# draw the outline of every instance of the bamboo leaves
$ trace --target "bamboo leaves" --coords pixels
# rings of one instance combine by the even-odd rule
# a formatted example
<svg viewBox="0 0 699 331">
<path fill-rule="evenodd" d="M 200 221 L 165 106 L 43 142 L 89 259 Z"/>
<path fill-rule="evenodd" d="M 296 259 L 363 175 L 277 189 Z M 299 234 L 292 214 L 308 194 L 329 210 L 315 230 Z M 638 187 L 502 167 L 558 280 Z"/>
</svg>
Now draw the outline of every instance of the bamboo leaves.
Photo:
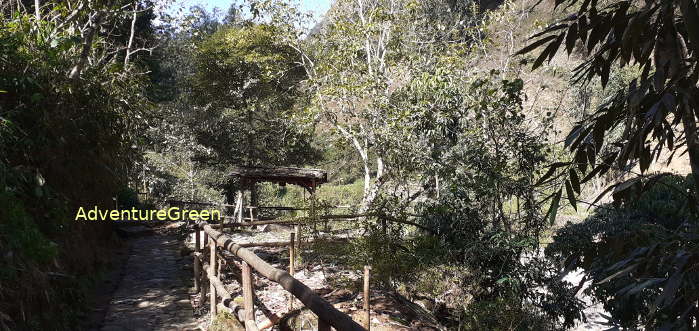
<svg viewBox="0 0 699 331">
<path fill-rule="evenodd" d="M 601 5 L 595 1 L 561 0 L 556 5 L 567 3 L 569 9 L 573 4 L 580 3 L 577 13 L 560 20 L 532 37 L 533 42 L 517 52 L 517 56 L 542 48 L 532 66 L 533 71 L 552 58 L 565 41 L 564 50 L 570 55 L 580 44 L 581 52 L 588 57 L 583 63 L 573 70 L 573 81 L 585 83 L 594 77 L 599 77 L 602 87 L 609 85 L 615 67 L 624 67 L 634 62 L 638 64 L 639 74 L 624 88 L 618 90 L 615 97 L 599 107 L 595 113 L 576 124 L 565 138 L 564 147 L 570 151 L 575 171 L 569 171 L 560 186 L 566 190 L 569 202 L 573 204 L 580 185 L 615 168 L 624 169 L 637 165 L 643 175 L 666 149 L 672 156 L 678 145 L 675 136 L 676 126 L 685 111 L 693 113 L 693 107 L 683 106 L 676 98 L 687 94 L 687 85 L 696 93 L 697 76 L 689 71 L 676 70 L 680 65 L 678 59 L 685 50 L 671 46 L 685 43 L 693 55 L 699 54 L 699 14 L 695 0 L 663 1 L 650 1 L 644 6 L 638 6 L 631 0 L 620 0 Z M 678 43 L 670 43 L 662 40 L 663 36 L 659 31 L 674 30 L 673 14 L 682 27 L 677 28 Z M 610 139 L 609 133 L 622 131 L 620 138 Z M 539 184 L 543 184 L 551 174 L 547 173 Z M 619 194 L 624 185 L 620 185 L 614 193 Z M 655 49 L 661 44 L 667 49 Z"/>
</svg>

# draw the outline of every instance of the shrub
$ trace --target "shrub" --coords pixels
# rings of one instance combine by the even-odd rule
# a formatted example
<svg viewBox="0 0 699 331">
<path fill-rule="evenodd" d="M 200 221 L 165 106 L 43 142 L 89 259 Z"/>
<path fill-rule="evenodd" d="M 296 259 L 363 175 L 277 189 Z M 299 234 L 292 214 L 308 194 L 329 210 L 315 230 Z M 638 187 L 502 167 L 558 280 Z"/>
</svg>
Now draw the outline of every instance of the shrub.
<svg viewBox="0 0 699 331">
<path fill-rule="evenodd" d="M 691 176 L 665 175 L 650 177 L 659 181 L 646 192 L 636 194 L 637 199 L 621 201 L 599 207 L 591 217 L 578 224 L 568 224 L 557 232 L 553 243 L 545 249 L 547 256 L 566 270 L 582 268 L 592 282 L 586 293 L 603 303 L 615 323 L 622 327 L 635 327 L 684 329 L 692 327 L 699 317 L 699 311 L 697 307 L 699 275 L 695 270 L 699 265 L 699 220 L 691 193 L 695 190 Z"/>
</svg>

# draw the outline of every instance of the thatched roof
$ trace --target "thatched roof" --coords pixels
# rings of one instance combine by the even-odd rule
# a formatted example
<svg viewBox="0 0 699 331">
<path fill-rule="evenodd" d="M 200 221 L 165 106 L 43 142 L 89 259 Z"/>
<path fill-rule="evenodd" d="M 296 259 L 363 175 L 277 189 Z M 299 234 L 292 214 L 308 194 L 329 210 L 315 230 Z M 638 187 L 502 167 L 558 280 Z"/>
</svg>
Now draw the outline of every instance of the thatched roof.
<svg viewBox="0 0 699 331">
<path fill-rule="evenodd" d="M 327 183 L 327 172 L 319 169 L 294 168 L 290 167 L 236 167 L 230 174 L 231 176 L 240 177 L 244 185 L 250 185 L 259 182 L 270 182 L 277 183 L 281 185 L 290 184 L 298 185 L 306 188 L 313 192 L 318 185 Z"/>
</svg>

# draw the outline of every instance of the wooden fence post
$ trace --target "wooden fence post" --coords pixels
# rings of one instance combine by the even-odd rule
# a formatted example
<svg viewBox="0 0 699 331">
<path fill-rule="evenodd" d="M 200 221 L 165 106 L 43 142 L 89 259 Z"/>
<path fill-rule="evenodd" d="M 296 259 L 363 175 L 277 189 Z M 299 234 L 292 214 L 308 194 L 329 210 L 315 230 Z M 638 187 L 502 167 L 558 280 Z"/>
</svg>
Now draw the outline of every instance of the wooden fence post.
<svg viewBox="0 0 699 331">
<path fill-rule="evenodd" d="M 200 282 L 201 268 L 199 260 L 199 257 L 200 253 L 194 251 L 193 256 L 193 261 L 194 283 L 194 292 L 199 294 L 200 290 Z"/>
<path fill-rule="evenodd" d="M 365 311 L 366 315 L 366 321 L 365 326 L 366 330 L 370 330 L 371 323 L 370 302 L 370 286 L 369 288 L 370 274 L 371 266 L 364 266 L 364 289 L 363 287 L 364 293 L 364 303 L 363 307 Z"/>
<path fill-rule="evenodd" d="M 209 293 L 210 304 L 211 320 L 213 321 L 217 313 L 217 296 L 216 289 L 213 282 L 209 280 L 210 286 L 210 295 Z M 213 237 L 210 241 L 210 264 L 209 271 L 211 276 L 218 277 L 216 273 L 216 243 Z"/>
<path fill-rule="evenodd" d="M 295 250 L 297 254 L 300 250 L 301 246 L 301 227 L 299 224 L 295 224 L 294 227 L 295 238 L 296 240 Z"/>
<path fill-rule="evenodd" d="M 291 231 L 290 235 L 289 250 L 289 273 L 293 278 L 295 271 L 295 233 Z M 290 313 L 293 309 L 294 298 L 292 294 L 288 294 L 288 310 Z"/>
<path fill-rule="evenodd" d="M 289 274 L 293 276 L 295 273 L 295 253 L 296 255 L 295 248 L 295 233 L 291 231 L 290 235 L 289 252 Z"/>
<path fill-rule="evenodd" d="M 195 293 L 200 293 L 200 283 L 201 267 L 199 259 L 200 251 L 201 250 L 200 243 L 200 230 L 198 224 L 195 223 L 194 229 L 195 231 L 195 251 L 193 255 L 194 259 L 193 261 L 194 281 L 194 287 Z"/>
<path fill-rule="evenodd" d="M 322 319 L 318 318 L 318 326 L 317 330 L 320 331 L 330 331 L 331 329 L 330 325 L 328 324 L 324 321 Z"/>
<path fill-rule="evenodd" d="M 256 325 L 255 320 L 254 304 L 253 300 L 254 294 L 253 295 L 252 274 L 251 268 L 247 262 L 243 261 L 241 265 L 242 277 L 242 283 L 244 305 L 245 319 L 246 330 L 250 330 L 250 327 L 247 325 Z"/>
<path fill-rule="evenodd" d="M 208 244 L 209 246 L 209 242 L 210 242 L 208 233 L 204 232 L 202 240 L 202 247 L 204 250 Z M 202 301 L 203 303 L 204 301 L 206 296 L 208 295 L 206 287 L 204 287 L 202 291 L 202 297 L 201 295 Z M 202 261 L 204 261 L 205 257 L 204 253 L 203 255 L 202 253 Z M 210 282 L 207 277 L 206 281 L 210 283 Z M 206 271 L 206 272 L 208 276 L 208 271 Z"/>
<path fill-rule="evenodd" d="M 195 223 L 195 228 L 194 226 L 195 234 L 195 252 L 200 252 L 201 250 L 201 233 L 200 235 L 201 230 L 199 226 L 199 224 Z"/>
<path fill-rule="evenodd" d="M 278 284 L 285 290 L 293 295 L 306 307 L 318 316 L 325 322 L 337 330 L 350 331 L 365 331 L 365 328 L 358 323 L 352 320 L 350 316 L 340 311 L 331 304 L 317 294 L 307 286 L 284 271 L 276 268 L 266 262 L 250 250 L 234 243 L 232 238 L 219 231 L 215 230 L 211 225 L 204 225 L 204 229 L 212 239 L 220 243 L 223 249 L 232 253 L 247 263 L 249 267 L 254 269 L 262 276 Z M 217 278 L 212 277 L 218 289 L 222 287 Z M 225 289 L 221 289 L 221 293 L 226 293 Z M 250 325 L 250 329 L 256 328 L 254 325 Z"/>
</svg>

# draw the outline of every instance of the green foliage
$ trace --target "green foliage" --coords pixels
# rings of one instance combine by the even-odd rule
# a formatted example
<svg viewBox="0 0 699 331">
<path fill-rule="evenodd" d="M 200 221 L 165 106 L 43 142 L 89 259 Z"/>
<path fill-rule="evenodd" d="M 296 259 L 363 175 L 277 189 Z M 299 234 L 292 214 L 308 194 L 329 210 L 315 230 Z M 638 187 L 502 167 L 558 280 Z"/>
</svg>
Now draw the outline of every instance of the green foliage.
<svg viewBox="0 0 699 331">
<path fill-rule="evenodd" d="M 197 135 L 200 142 L 216 151 L 216 156 L 230 164 L 245 165 L 295 165 L 306 164 L 318 158 L 317 153 L 310 144 L 313 127 L 301 117 L 298 107 L 300 82 L 305 78 L 305 71 L 296 64 L 299 55 L 293 49 L 281 42 L 278 29 L 270 24 L 251 24 L 223 27 L 198 44 L 194 59 L 196 71 L 192 80 L 193 100 L 200 110 L 197 114 Z"/>
<path fill-rule="evenodd" d="M 134 55 L 134 65 L 124 68 L 118 39 L 108 33 L 95 32 L 92 39 L 84 39 L 91 28 L 87 23 L 101 13 L 112 9 L 105 2 L 95 1 L 89 7 L 66 3 L 44 2 L 42 8 L 45 19 L 39 21 L 32 15 L 18 11 L 3 15 L 0 25 L 0 88 L 3 92 L 0 97 L 0 246 L 3 250 L 0 293 L 0 327 L 23 329 L 74 329 L 79 321 L 76 314 L 84 300 L 86 275 L 104 267 L 107 258 L 106 247 L 112 243 L 112 233 L 108 224 L 81 224 L 73 220 L 75 206 L 113 206 L 112 196 L 125 184 L 131 163 L 138 155 L 133 147 L 137 136 L 144 126 L 143 115 L 150 105 L 144 96 L 147 77 L 136 74 L 143 57 Z M 115 9 L 102 23 L 112 23 L 115 29 L 124 27 L 122 12 Z M 8 327 L 6 317 L 13 319 Z"/>
<path fill-rule="evenodd" d="M 23 201 L 15 197 L 11 192 L 4 191 L 0 193 L 0 219 L 4 219 L 0 226 L 0 243 L 5 251 L 29 259 L 30 262 L 40 264 L 50 263 L 57 255 L 57 244 L 51 241 L 43 234 L 30 213 L 23 205 Z M 4 269 L 0 277 L 6 281 L 9 279 L 15 279 L 17 270 L 11 267 Z"/>
<path fill-rule="evenodd" d="M 562 46 L 569 55 L 578 49 L 586 55 L 586 61 L 573 70 L 575 82 L 588 82 L 598 76 L 603 87 L 608 84 L 612 70 L 617 67 L 637 66 L 638 70 L 633 78 L 613 92 L 611 97 L 599 106 L 596 111 L 579 121 L 567 136 L 565 144 L 573 156 L 573 162 L 551 179 L 564 178 L 564 184 L 555 194 L 560 195 L 564 187 L 571 204 L 575 206 L 576 198 L 580 193 L 576 182 L 584 183 L 613 169 L 626 170 L 638 163 L 641 173 L 645 173 L 664 151 L 670 152 L 670 160 L 683 144 L 684 138 L 692 170 L 699 186 L 699 138 L 697 134 L 697 91 L 696 58 L 699 48 L 699 36 L 696 32 L 697 7 L 694 0 L 672 1 L 652 1 L 642 4 L 634 0 L 622 0 L 601 4 L 593 1 L 557 0 L 556 5 L 566 4 L 566 8 L 576 8 L 575 13 L 548 27 L 533 37 L 539 39 L 517 53 L 524 54 L 546 45 L 533 64 L 534 70 L 546 60 L 550 61 Z M 618 182 L 612 188 L 619 194 L 630 186 Z M 679 131 L 684 131 L 685 137 L 676 136 Z"/>
<path fill-rule="evenodd" d="M 135 190 L 128 188 L 123 188 L 117 192 L 116 198 L 120 208 L 125 209 L 130 209 L 133 207 L 139 207 L 140 205 L 138 194 Z"/>
<path fill-rule="evenodd" d="M 431 230 L 438 240 L 421 240 L 425 234 L 407 231 L 403 226 L 392 224 L 372 223 L 364 246 L 366 257 L 386 277 L 394 277 L 411 287 L 421 283 L 413 278 L 434 266 L 458 266 L 462 271 L 452 276 L 462 295 L 470 294 L 471 300 L 454 304 L 459 309 L 450 322 L 458 324 L 462 313 L 467 315 L 473 329 L 505 327 L 497 323 L 490 325 L 478 311 L 497 305 L 514 316 L 547 316 L 541 319 L 530 318 L 524 328 L 550 323 L 559 326 L 570 326 L 579 316 L 580 304 L 573 296 L 570 286 L 558 280 L 552 265 L 536 259 L 540 238 L 550 222 L 539 212 L 546 201 L 541 201 L 535 192 L 534 179 L 540 165 L 547 161 L 547 145 L 527 123 L 527 118 L 522 110 L 522 80 L 499 80 L 494 73 L 471 79 L 456 80 L 448 65 L 415 76 L 405 87 L 398 88 L 386 106 L 387 121 L 392 124 L 390 133 L 383 131 L 380 137 L 383 146 L 390 146 L 383 155 L 384 159 L 400 171 L 395 173 L 404 178 L 419 178 L 427 198 L 415 205 L 416 222 Z M 392 195 L 384 192 L 376 201 L 373 210 L 400 219 L 407 219 L 405 193 L 398 191 Z M 542 286 L 552 292 L 542 293 L 530 289 Z M 413 243 L 433 243 L 427 246 Z"/>
<path fill-rule="evenodd" d="M 526 305 L 522 306 L 519 298 L 513 297 L 499 297 L 494 299 L 473 303 L 464 314 L 462 328 L 466 330 L 555 330 L 556 326 L 549 317 L 541 314 L 535 307 Z"/>
<path fill-rule="evenodd" d="M 623 327 L 644 327 L 654 329 L 691 329 L 695 320 L 698 277 L 693 270 L 697 267 L 699 228 L 699 217 L 687 206 L 693 202 L 687 196 L 694 186 L 692 178 L 673 175 L 661 178 L 652 188 L 635 199 L 621 201 L 617 209 L 609 205 L 598 208 L 596 213 L 580 224 L 569 224 L 556 233 L 554 243 L 547 247 L 546 254 L 567 271 L 581 267 L 592 282 L 586 291 L 600 301 L 611 314 L 614 322 Z"/>
<path fill-rule="evenodd" d="M 612 185 L 595 200 L 594 205 L 605 193 L 612 192 L 618 209 L 610 210 L 604 205 L 583 223 L 564 227 L 555 237 L 556 241 L 547 250 L 567 271 L 581 266 L 594 282 L 587 291 L 603 302 L 617 324 L 623 327 L 643 327 L 651 329 L 691 329 L 699 316 L 696 306 L 696 272 L 689 272 L 695 267 L 697 227 L 696 212 L 699 177 L 699 140 L 696 127 L 697 91 L 696 59 L 699 43 L 696 26 L 697 10 L 695 1 L 647 1 L 642 4 L 632 0 L 613 1 L 602 4 L 593 1 L 557 0 L 556 5 L 565 4 L 576 12 L 533 37 L 539 39 L 521 50 L 520 54 L 545 46 L 534 63 L 534 68 L 551 59 L 563 44 L 568 55 L 577 50 L 586 55 L 586 60 L 574 70 L 574 81 L 585 83 L 598 76 L 603 87 L 607 86 L 614 69 L 635 66 L 630 78 L 609 93 L 610 97 L 575 125 L 565 140 L 565 146 L 571 151 L 572 161 L 554 166 L 539 182 L 560 185 L 553 196 L 561 197 L 564 186 L 569 201 L 574 207 L 580 194 L 580 185 L 611 170 L 627 171 L 638 164 L 642 175 L 664 152 L 670 154 L 670 160 L 681 147 L 686 148 L 694 177 L 694 188 L 664 176 L 637 177 Z M 557 205 L 549 211 L 555 216 Z"/>
</svg>

